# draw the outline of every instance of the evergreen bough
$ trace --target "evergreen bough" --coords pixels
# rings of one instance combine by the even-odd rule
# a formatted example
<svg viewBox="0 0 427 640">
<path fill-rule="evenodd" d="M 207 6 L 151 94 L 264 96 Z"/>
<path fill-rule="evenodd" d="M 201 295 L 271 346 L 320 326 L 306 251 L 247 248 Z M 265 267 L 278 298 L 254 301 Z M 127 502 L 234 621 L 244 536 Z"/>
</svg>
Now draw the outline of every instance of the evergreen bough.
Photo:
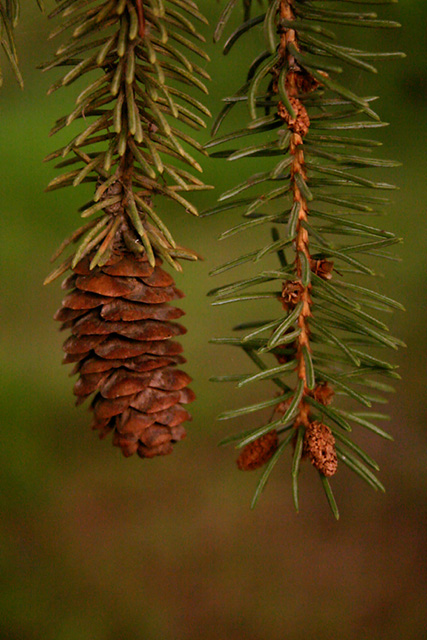
<svg viewBox="0 0 427 640">
<path fill-rule="evenodd" d="M 73 111 L 56 122 L 52 135 L 78 120 L 82 129 L 65 145 L 48 156 L 62 172 L 49 183 L 48 191 L 90 182 L 93 186 L 93 198 L 81 207 L 81 216 L 90 221 L 79 228 L 61 245 L 54 259 L 73 244 L 77 247 L 47 279 L 47 283 L 71 269 L 73 273 L 63 282 L 63 288 L 71 289 L 56 317 L 72 334 L 64 345 L 66 363 L 73 362 L 79 377 L 73 389 L 79 403 L 92 396 L 93 427 L 102 437 L 113 431 L 113 442 L 127 456 L 137 453 L 144 458 L 171 453 L 173 443 L 186 436 L 182 423 L 191 417 L 181 405 L 195 400 L 188 375 L 174 367 L 184 361 L 181 346 L 171 339 L 186 331 L 175 321 L 183 312 L 167 303 L 184 295 L 174 285 L 172 277 L 161 268 L 162 261 L 181 272 L 180 259 L 197 260 L 197 254 L 178 245 L 156 209 L 160 195 L 164 206 L 178 204 L 191 214 L 199 214 L 187 197 L 190 192 L 207 188 L 192 172 L 203 170 L 187 148 L 203 152 L 201 145 L 183 130 L 182 125 L 196 129 L 205 126 L 203 116 L 211 115 L 203 103 L 185 90 L 189 86 L 207 94 L 205 80 L 210 77 L 194 59 L 209 60 L 199 43 L 204 41 L 192 21 L 206 22 L 193 0 L 61 0 L 49 16 L 61 20 L 53 35 L 70 32 L 68 40 L 58 48 L 54 60 L 42 66 L 46 70 L 65 67 L 66 73 L 50 88 L 49 93 L 85 78 L 85 87 L 79 91 Z"/>
<path fill-rule="evenodd" d="M 239 389 L 264 380 L 274 384 L 277 392 L 259 403 L 227 411 L 219 416 L 220 420 L 239 418 L 270 407 L 273 416 L 259 427 L 229 436 L 222 443 L 237 442 L 239 469 L 256 469 L 265 465 L 251 505 L 256 503 L 272 471 L 288 445 L 293 448 L 291 470 L 294 505 L 299 509 L 298 484 L 301 461 L 307 457 L 317 470 L 332 511 L 338 519 L 338 511 L 329 480 L 342 462 L 375 489 L 385 490 L 375 474 L 379 465 L 351 438 L 352 428 L 361 426 L 382 437 L 392 439 L 376 422 L 388 418 L 371 406 L 384 400 L 380 393 L 393 390 L 388 381 L 399 378 L 394 366 L 379 355 L 378 348 L 396 348 L 404 343 L 390 334 L 380 314 L 403 306 L 359 281 L 375 275 L 372 258 L 390 259 L 389 247 L 401 241 L 391 232 L 375 226 L 366 218 L 379 213 L 389 201 L 386 194 L 394 185 L 366 177 L 366 169 L 396 167 L 397 162 L 371 157 L 380 142 L 351 133 L 385 126 L 373 109 L 375 97 L 357 95 L 340 76 L 350 66 L 376 74 L 375 61 L 403 56 L 399 53 L 373 53 L 340 44 L 331 28 L 343 25 L 359 28 L 387 29 L 399 26 L 396 22 L 379 19 L 373 5 L 388 4 L 388 0 L 328 0 L 271 0 L 251 16 L 252 1 L 244 1 L 244 20 L 227 38 L 223 51 L 226 55 L 240 40 L 247 45 L 256 29 L 264 30 L 264 47 L 251 53 L 244 84 L 229 98 L 213 125 L 214 137 L 232 109 L 245 105 L 249 113 L 246 127 L 215 138 L 205 146 L 210 149 L 226 145 L 225 150 L 211 152 L 213 156 L 235 162 L 243 158 L 256 158 L 257 172 L 220 196 L 219 203 L 204 214 L 242 209 L 244 221 L 222 232 L 221 239 L 251 230 L 260 234 L 269 227 L 272 239 L 256 250 L 240 255 L 212 271 L 213 276 L 251 262 L 258 269 L 255 276 L 233 281 L 211 291 L 217 305 L 259 300 L 263 307 L 271 300 L 272 315 L 268 320 L 248 319 L 234 328 L 241 336 L 217 339 L 212 342 L 240 348 L 255 365 L 255 372 L 213 377 L 214 381 L 236 383 Z M 240 4 L 235 0 L 226 3 L 214 37 L 218 41 L 233 10 Z M 274 252 L 278 258 L 277 268 L 263 268 L 263 260 Z M 369 4 L 369 11 L 357 11 L 356 4 Z"/>
</svg>

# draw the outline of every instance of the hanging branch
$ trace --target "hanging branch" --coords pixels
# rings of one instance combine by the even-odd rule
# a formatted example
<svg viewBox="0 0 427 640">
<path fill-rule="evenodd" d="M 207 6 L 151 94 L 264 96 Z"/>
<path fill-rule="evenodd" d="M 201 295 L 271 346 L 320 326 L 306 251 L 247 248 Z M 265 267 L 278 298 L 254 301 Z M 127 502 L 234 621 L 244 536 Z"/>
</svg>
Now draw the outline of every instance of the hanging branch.
<svg viewBox="0 0 427 640">
<path fill-rule="evenodd" d="M 78 93 L 75 110 L 57 121 L 51 133 L 56 133 L 76 120 L 82 120 L 82 130 L 67 144 L 50 155 L 47 159 L 59 159 L 57 166 L 65 171 L 49 183 L 48 191 L 89 181 L 94 187 L 93 199 L 81 208 L 81 217 L 91 219 L 61 245 L 54 259 L 74 243 L 76 249 L 45 281 L 50 282 L 71 268 L 72 272 L 62 286 L 71 290 L 56 316 L 73 334 L 64 344 L 65 362 L 76 362 L 75 372 L 80 374 L 74 389 L 78 404 L 92 395 L 93 427 L 103 436 L 113 430 L 113 443 L 121 448 L 126 457 L 136 452 L 143 458 L 172 452 L 172 443 L 183 438 L 186 433 L 181 423 L 191 418 L 181 405 L 194 400 L 194 393 L 188 389 L 189 376 L 173 367 L 183 361 L 180 345 L 170 339 L 186 331 L 175 321 L 183 312 L 166 304 L 183 295 L 174 285 L 173 278 L 159 267 L 163 260 L 180 272 L 179 259 L 197 260 L 197 254 L 178 245 L 153 205 L 160 195 L 164 202 L 178 204 L 191 214 L 199 215 L 186 193 L 208 188 L 179 163 L 201 172 L 201 167 L 186 148 L 204 151 L 182 126 L 198 129 L 206 125 L 199 114 L 210 116 L 204 104 L 179 87 L 183 85 L 207 92 L 204 80 L 210 78 L 205 70 L 190 58 L 199 57 L 204 64 L 209 58 L 195 42 L 204 40 L 188 17 L 207 22 L 192 0 L 149 0 L 61 1 L 50 17 L 62 18 L 53 36 L 70 28 L 72 36 L 57 50 L 55 60 L 43 66 L 45 70 L 66 66 L 66 73 L 50 88 L 49 93 L 87 76 L 87 85 Z"/>
<path fill-rule="evenodd" d="M 211 148 L 255 135 L 255 144 L 210 154 L 230 161 L 263 157 L 265 169 L 220 196 L 220 203 L 204 215 L 242 207 L 245 221 L 223 232 L 220 239 L 266 224 L 283 226 L 283 235 L 273 226 L 271 243 L 213 270 L 213 276 L 249 262 L 258 264 L 273 252 L 279 257 L 278 269 L 260 269 L 256 276 L 234 282 L 210 291 L 218 305 L 249 300 L 279 300 L 283 313 L 270 320 L 247 321 L 234 328 L 246 332 L 242 337 L 216 339 L 212 342 L 240 347 L 257 367 L 257 373 L 214 377 L 214 381 L 238 381 L 238 387 L 265 380 L 275 383 L 279 396 L 219 415 L 219 419 L 232 419 L 273 406 L 273 416 L 263 426 L 228 437 L 223 443 L 237 442 L 240 453 L 237 463 L 242 471 L 266 466 L 252 502 L 254 506 L 270 474 L 287 445 L 293 445 L 292 466 L 293 499 L 298 511 L 298 480 L 301 460 L 308 458 L 318 472 L 329 503 L 336 518 L 338 511 L 328 479 L 335 474 L 340 460 L 376 489 L 384 490 L 374 473 L 379 467 L 348 435 L 354 423 L 386 438 L 392 438 L 372 421 L 388 417 L 370 409 L 373 403 L 384 401 L 376 392 L 393 390 L 377 377 L 399 378 L 393 366 L 368 350 L 404 344 L 389 334 L 385 323 L 371 313 L 403 308 L 399 303 L 349 279 L 375 275 L 369 257 L 394 258 L 385 249 L 401 240 L 390 232 L 354 218 L 378 213 L 389 199 L 369 194 L 371 189 L 386 191 L 394 186 L 362 176 L 358 169 L 398 166 L 394 161 L 375 159 L 368 155 L 379 143 L 374 140 L 344 135 L 348 131 L 385 126 L 370 105 L 376 98 L 361 97 L 334 79 L 348 65 L 376 73 L 371 61 L 404 54 L 370 53 L 335 43 L 335 35 L 328 29 L 331 23 L 370 28 L 392 28 L 399 24 L 378 19 L 376 13 L 347 11 L 345 0 L 335 0 L 333 10 L 314 0 L 271 0 L 265 12 L 253 18 L 248 17 L 228 38 L 223 48 L 226 55 L 238 40 L 262 23 L 266 48 L 251 62 L 244 85 L 230 98 L 212 126 L 215 136 L 227 115 L 237 104 L 246 103 L 251 119 L 246 128 L 213 139 L 207 146 Z M 341 409 L 335 397 L 340 396 L 360 403 L 365 411 Z M 228 2 L 220 21 L 221 32 L 236 2 Z M 250 287 L 269 283 L 270 290 L 245 292 Z M 272 157 L 278 158 L 275 165 L 267 164 Z M 384 4 L 384 0 L 372 0 L 371 4 Z"/>
</svg>

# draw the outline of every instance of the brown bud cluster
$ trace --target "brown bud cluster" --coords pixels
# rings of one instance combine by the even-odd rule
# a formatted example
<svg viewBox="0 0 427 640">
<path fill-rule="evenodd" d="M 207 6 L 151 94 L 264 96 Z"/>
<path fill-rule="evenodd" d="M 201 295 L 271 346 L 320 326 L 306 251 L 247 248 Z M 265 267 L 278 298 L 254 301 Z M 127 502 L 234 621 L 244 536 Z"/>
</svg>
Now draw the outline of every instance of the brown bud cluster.
<svg viewBox="0 0 427 640">
<path fill-rule="evenodd" d="M 304 288 L 300 281 L 287 281 L 282 284 L 282 288 L 281 299 L 283 308 L 287 311 L 295 308 L 295 307 L 301 299 L 304 292 Z"/>
<path fill-rule="evenodd" d="M 268 462 L 278 448 L 278 435 L 276 430 L 273 430 L 246 445 L 242 450 L 236 461 L 237 465 L 240 470 L 254 470 L 259 468 Z"/>
<path fill-rule="evenodd" d="M 289 129 L 294 133 L 299 134 L 302 138 L 307 134 L 310 126 L 310 121 L 307 110 L 300 100 L 291 96 L 289 99 L 297 118 L 292 118 L 282 101 L 279 101 L 278 106 L 278 114 L 281 119 L 287 123 Z"/>
<path fill-rule="evenodd" d="M 123 190 L 122 184 L 118 181 L 116 181 L 106 189 L 102 196 L 102 200 L 115 196 L 122 194 Z M 121 199 L 120 201 L 105 207 L 104 212 L 114 217 L 123 213 L 123 202 Z M 100 180 L 97 184 L 102 184 Z"/>
<path fill-rule="evenodd" d="M 331 404 L 334 395 L 334 391 L 327 382 L 323 382 L 317 384 L 312 393 L 313 398 L 322 405 L 327 406 Z"/>
<path fill-rule="evenodd" d="M 329 427 L 318 420 L 309 423 L 304 436 L 304 455 L 308 456 L 311 462 L 324 476 L 329 477 L 335 474 L 338 465 L 337 456 L 335 448 L 335 440 Z"/>
<path fill-rule="evenodd" d="M 292 85 L 294 87 L 298 94 L 307 94 L 312 92 L 316 90 L 321 84 L 310 74 L 301 70 L 296 70 L 288 74 L 287 85 Z"/>
<path fill-rule="evenodd" d="M 80 261 L 63 284 L 63 289 L 72 289 L 65 298 L 61 308 L 54 317 L 63 323 L 61 327 L 71 329 L 71 337 L 64 343 L 65 363 L 76 363 L 74 371 L 80 375 L 73 389 L 79 404 L 94 393 L 90 409 L 94 415 L 93 428 L 99 431 L 102 437 L 113 431 L 113 444 L 120 447 L 125 457 L 137 453 L 142 458 L 171 453 L 173 443 L 185 437 L 183 422 L 192 418 L 182 405 L 193 401 L 195 396 L 187 386 L 191 380 L 188 375 L 175 367 L 185 361 L 181 354 L 182 346 L 171 339 L 186 332 L 184 327 L 173 321 L 184 315 L 181 310 L 167 303 L 184 296 L 174 285 L 172 277 L 161 268 L 161 260 L 157 257 L 155 267 L 150 265 L 145 253 L 138 257 L 122 248 L 114 250 L 103 266 L 89 269 L 93 253 Z"/>
<path fill-rule="evenodd" d="M 317 275 L 321 278 L 325 280 L 329 280 L 332 278 L 332 274 L 334 263 L 325 259 L 318 259 L 318 260 L 310 258 L 310 265 L 311 271 Z"/>
</svg>

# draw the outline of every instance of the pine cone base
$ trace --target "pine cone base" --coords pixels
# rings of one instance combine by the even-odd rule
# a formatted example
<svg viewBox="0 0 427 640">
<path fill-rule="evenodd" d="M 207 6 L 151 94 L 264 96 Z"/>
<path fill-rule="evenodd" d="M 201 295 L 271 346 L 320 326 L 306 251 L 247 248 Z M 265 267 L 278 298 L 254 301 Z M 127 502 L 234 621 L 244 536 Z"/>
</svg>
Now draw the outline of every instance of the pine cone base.
<svg viewBox="0 0 427 640">
<path fill-rule="evenodd" d="M 192 418 L 183 406 L 195 399 L 194 393 L 187 387 L 192 378 L 175 366 L 183 363 L 182 346 L 172 339 L 185 333 L 185 328 L 176 321 L 184 312 L 168 303 L 184 296 L 174 285 L 172 277 L 161 268 L 161 259 L 157 257 L 155 267 L 150 265 L 145 254 L 138 256 L 121 250 L 112 253 L 103 266 L 90 270 L 91 254 L 80 260 L 62 286 L 70 290 L 54 318 L 62 322 L 62 329 L 71 329 L 71 335 L 64 343 L 64 363 L 76 363 L 73 372 L 80 375 L 73 389 L 79 405 L 92 395 L 91 409 L 94 418 L 92 428 L 98 431 L 101 438 L 112 432 L 114 445 L 120 447 L 126 458 L 136 453 L 144 459 L 171 453 L 175 442 L 182 440 L 187 435 L 182 423 Z"/>
</svg>

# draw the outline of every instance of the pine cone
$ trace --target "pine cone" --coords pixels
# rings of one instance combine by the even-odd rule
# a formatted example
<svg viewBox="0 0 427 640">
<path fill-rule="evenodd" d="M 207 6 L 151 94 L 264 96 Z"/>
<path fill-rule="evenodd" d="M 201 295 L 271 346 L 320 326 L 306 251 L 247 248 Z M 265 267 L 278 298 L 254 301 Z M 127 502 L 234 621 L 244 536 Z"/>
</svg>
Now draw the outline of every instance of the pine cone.
<svg viewBox="0 0 427 640">
<path fill-rule="evenodd" d="M 91 405 L 94 416 L 93 429 L 99 430 L 101 438 L 113 430 L 113 444 L 120 447 L 126 457 L 137 452 L 140 457 L 147 458 L 172 453 L 172 443 L 184 438 L 186 433 L 182 423 L 192 418 L 182 405 L 194 401 L 194 393 L 187 387 L 191 377 L 174 366 L 184 362 L 181 345 L 171 339 L 185 332 L 184 326 L 172 321 L 182 316 L 183 311 L 167 303 L 184 296 L 174 285 L 172 277 L 160 268 L 161 259 L 156 256 L 156 267 L 150 265 L 145 254 L 138 256 L 121 249 L 111 254 L 103 266 L 89 270 L 92 254 L 82 259 L 61 287 L 72 290 L 65 298 L 55 318 L 63 323 L 62 328 L 71 328 L 72 335 L 64 343 L 65 363 L 76 362 L 74 372 L 80 375 L 73 389 L 79 404 L 95 392 Z"/>
<path fill-rule="evenodd" d="M 337 460 L 337 456 L 335 448 L 335 440 L 329 427 L 319 421 L 315 421 L 310 423 L 306 430 L 304 438 L 304 455 L 308 456 L 314 466 L 326 477 L 330 477 L 336 473 L 338 464 Z"/>
<path fill-rule="evenodd" d="M 274 428 L 273 430 L 249 443 L 242 449 L 237 459 L 237 465 L 240 470 L 255 470 L 261 467 L 269 461 L 274 454 L 278 447 L 278 436 L 277 432 Z"/>
</svg>

